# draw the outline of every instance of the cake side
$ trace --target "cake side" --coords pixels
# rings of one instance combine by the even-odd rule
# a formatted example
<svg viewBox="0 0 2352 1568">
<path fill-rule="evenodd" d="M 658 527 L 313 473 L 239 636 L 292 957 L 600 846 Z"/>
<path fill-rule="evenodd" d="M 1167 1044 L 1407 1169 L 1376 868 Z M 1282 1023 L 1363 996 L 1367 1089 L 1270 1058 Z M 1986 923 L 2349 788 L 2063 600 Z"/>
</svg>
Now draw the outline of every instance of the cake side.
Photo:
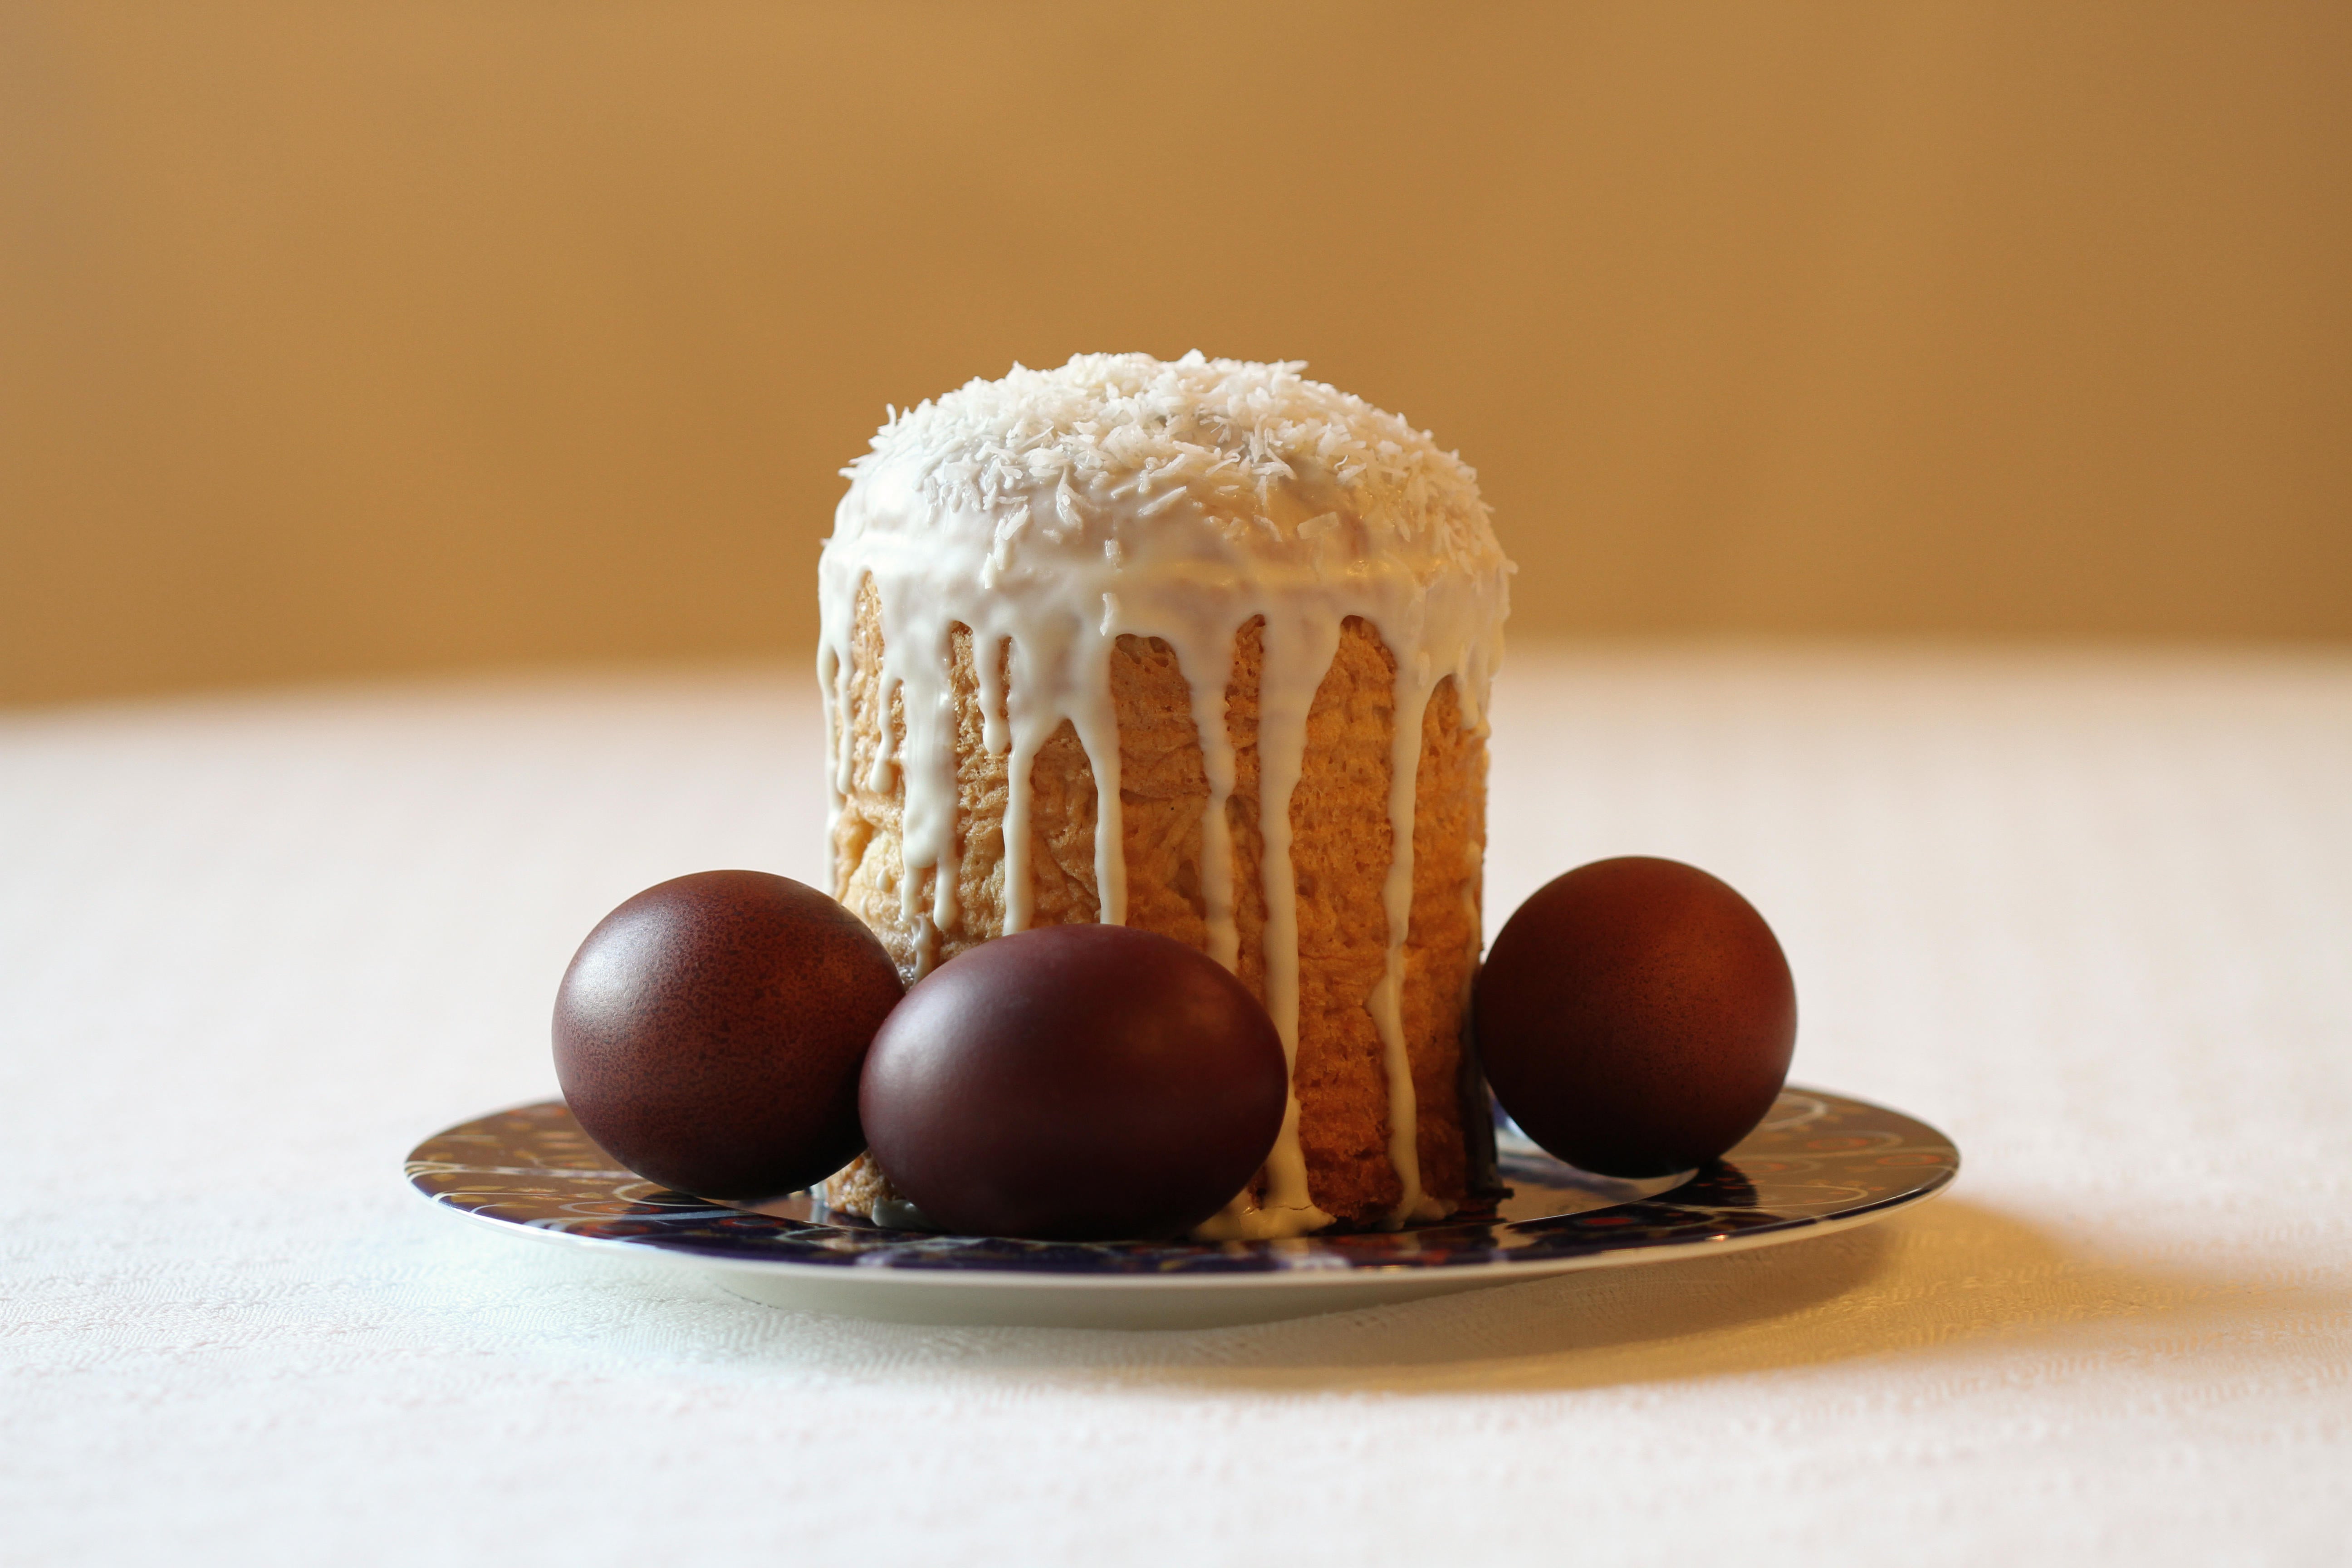
<svg viewBox="0 0 2352 1568">
<path fill-rule="evenodd" d="M 1367 621 L 1345 621 L 1335 654 L 1308 710 L 1303 762 L 1289 803 L 1292 871 L 1297 891 L 1298 1026 L 1293 1083 L 1301 1109 L 1299 1131 L 1314 1205 L 1341 1219 L 1362 1224 L 1385 1215 L 1405 1199 L 1405 1183 L 1391 1159 L 1386 1049 L 1370 1005 L 1386 973 L 1389 942 L 1381 904 L 1395 847 L 1390 811 L 1390 763 L 1396 711 L 1394 660 Z"/>
<path fill-rule="evenodd" d="M 1389 814 L 1396 712 L 1394 657 L 1368 621 L 1350 617 L 1308 712 L 1305 766 L 1290 801 L 1291 858 L 1298 892 L 1299 1016 L 1294 1087 L 1301 1106 L 1299 1131 L 1315 1205 L 1351 1224 L 1378 1223 L 1406 1196 L 1391 1149 L 1395 1124 L 1372 994 L 1382 980 L 1390 932 L 1381 896 L 1395 848 Z M 1486 753 L 1484 733 L 1467 723 L 1451 681 L 1441 683 L 1424 708 L 1417 750 L 1411 911 L 1404 943 L 1401 1015 L 1414 1096 L 1413 1129 L 1422 1187 L 1435 1207 L 1450 1213 L 1468 1192 L 1460 1099 L 1461 1024 L 1479 950 Z M 1237 634 L 1226 710 L 1237 774 L 1226 812 L 1235 868 L 1236 974 L 1263 1000 L 1267 987 L 1266 910 L 1257 739 L 1263 627 L 1253 620 Z"/>
<path fill-rule="evenodd" d="M 835 713 L 833 745 L 847 747 L 852 784 L 837 805 L 828 836 L 835 897 L 877 931 L 908 984 L 936 964 L 1008 929 L 1006 820 L 1012 799 L 1012 758 L 991 744 L 975 637 L 961 623 L 950 627 L 950 679 L 955 777 L 955 917 L 943 926 L 923 916 L 936 908 L 938 867 L 919 867 L 908 888 L 901 836 L 906 792 L 900 770 L 874 765 L 906 744 L 903 692 L 892 691 L 886 735 L 879 690 L 886 647 L 878 596 L 870 582 L 861 585 L 847 677 L 847 729 Z M 1123 862 L 1130 869 L 1127 923 L 1206 949 L 1205 919 L 1199 891 L 1202 817 L 1209 792 L 1188 708 L 1190 689 L 1166 643 L 1129 636 L 1118 639 L 1109 655 L 1118 707 Z M 1027 926 L 1092 922 L 1101 918 L 1096 853 L 1097 803 L 1093 770 L 1070 722 L 1065 720 L 1041 744 L 1026 769 Z M 1010 647 L 996 648 L 995 710 L 1001 726 L 1010 698 Z"/>
<path fill-rule="evenodd" d="M 1407 1199 L 1396 1161 L 1386 1047 L 1370 1005 L 1386 970 L 1389 936 L 1381 904 L 1393 854 L 1390 808 L 1396 703 L 1395 658 L 1367 621 L 1349 619 L 1309 711 L 1301 778 L 1288 803 L 1297 897 L 1299 1005 L 1294 1080 L 1307 1187 L 1317 1208 L 1349 1224 L 1380 1223 Z M 877 676 L 887 649 L 876 594 L 863 588 L 848 675 L 851 787 L 833 824 L 835 892 L 876 930 L 907 976 L 950 956 L 1004 931 L 1010 758 L 989 746 L 976 638 L 960 626 L 951 634 L 957 805 L 955 921 L 927 933 L 937 868 L 919 869 L 908 889 L 898 834 L 905 787 L 897 769 L 874 766 L 905 742 L 902 698 L 884 715 Z M 1401 1013 L 1416 1109 L 1411 1130 L 1429 1207 L 1449 1212 L 1464 1196 L 1465 1165 L 1454 1080 L 1459 1069 L 1458 1018 L 1475 951 L 1485 748 L 1446 686 L 1428 702 L 1417 750 L 1412 925 L 1406 937 Z M 1189 680 L 1166 642 L 1125 636 L 1111 649 L 1110 684 L 1118 716 L 1127 923 L 1207 950 L 1202 819 L 1210 791 Z M 1066 724 L 1039 750 L 1030 767 L 1026 838 L 1034 925 L 1091 921 L 1100 917 L 1096 873 L 1097 789 L 1085 752 Z M 1255 620 L 1236 631 L 1223 709 L 1236 775 L 1223 812 L 1232 843 L 1235 973 L 1263 1002 L 1267 980 L 1257 731 L 1262 632 Z M 863 1212 L 881 1190 L 870 1167 L 833 1188 L 836 1205 Z M 1008 701 L 1010 648 L 1000 645 L 995 696 Z"/>
<path fill-rule="evenodd" d="M 1483 868 L 1486 841 L 1486 747 L 1483 732 L 1465 722 L 1457 691 L 1450 679 L 1433 691 L 1424 715 L 1417 778 L 1412 900 L 1404 957 L 1403 1026 L 1411 1046 L 1422 1178 L 1426 1191 L 1451 1212 L 1469 1197 L 1473 1176 L 1465 1117 L 1484 1127 L 1489 1114 L 1483 1079 L 1470 1075 L 1475 1103 L 1465 1103 L 1464 1045 L 1472 989 L 1483 945 Z"/>
</svg>

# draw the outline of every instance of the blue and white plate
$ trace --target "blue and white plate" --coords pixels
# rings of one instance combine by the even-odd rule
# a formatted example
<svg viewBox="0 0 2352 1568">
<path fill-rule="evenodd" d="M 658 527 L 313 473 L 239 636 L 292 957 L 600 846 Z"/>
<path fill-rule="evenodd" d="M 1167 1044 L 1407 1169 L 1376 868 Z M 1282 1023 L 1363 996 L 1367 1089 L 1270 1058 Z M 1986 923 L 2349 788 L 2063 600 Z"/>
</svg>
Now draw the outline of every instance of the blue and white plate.
<svg viewBox="0 0 2352 1568">
<path fill-rule="evenodd" d="M 615 1168 L 558 1100 L 532 1104 L 465 1122 L 427 1139 L 408 1156 L 407 1180 L 435 1204 L 521 1236 L 601 1248 L 655 1252 L 708 1270 L 722 1287 L 760 1302 L 897 1321 L 1138 1328 L 1204 1327 L 1353 1309 L 1603 1267 L 1629 1266 L 1796 1241 L 1874 1220 L 1943 1190 L 1958 1169 L 1958 1149 L 1936 1129 L 1888 1109 L 1817 1090 L 1788 1089 L 1760 1126 L 1724 1158 L 1697 1172 L 1638 1183 L 1587 1174 L 1506 1133 L 1498 1163 L 1513 1192 L 1492 1214 L 1388 1233 L 1350 1233 L 1278 1241 L 1055 1243 L 890 1231 L 828 1210 L 804 1194 L 754 1208 L 718 1206 Z"/>
</svg>

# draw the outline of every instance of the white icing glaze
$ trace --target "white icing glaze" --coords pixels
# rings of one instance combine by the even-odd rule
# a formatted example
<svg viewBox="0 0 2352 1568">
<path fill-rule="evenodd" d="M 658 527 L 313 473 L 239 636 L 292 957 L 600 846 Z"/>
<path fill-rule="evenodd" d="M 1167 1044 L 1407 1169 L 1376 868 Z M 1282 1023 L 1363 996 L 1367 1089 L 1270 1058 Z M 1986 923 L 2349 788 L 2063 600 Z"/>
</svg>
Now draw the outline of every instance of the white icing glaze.
<svg viewBox="0 0 2352 1568">
<path fill-rule="evenodd" d="M 935 962 L 940 935 L 958 929 L 951 626 L 971 629 L 989 749 L 1007 754 L 1005 931 L 1030 921 L 1028 770 L 1039 749 L 1066 719 L 1073 724 L 1097 781 L 1096 866 L 1101 920 L 1119 924 L 1126 913 L 1117 715 L 1109 687 L 1110 651 L 1120 634 L 1164 639 L 1188 681 L 1209 784 L 1202 835 L 1202 886 L 1211 955 L 1237 965 L 1233 843 L 1225 816 L 1238 766 L 1225 722 L 1234 635 L 1255 616 L 1265 621 L 1257 737 L 1267 1007 L 1295 1063 L 1298 1021 L 1298 951 L 1288 802 L 1304 766 L 1307 715 L 1349 616 L 1374 626 L 1397 662 L 1390 809 L 1393 855 L 1384 888 L 1387 968 L 1370 1001 L 1389 1085 L 1390 1154 L 1404 1190 L 1389 1223 L 1436 1215 L 1421 1185 L 1414 1095 L 1401 1016 L 1405 943 L 1412 898 L 1415 784 L 1425 707 L 1439 683 L 1454 680 L 1465 723 L 1481 733 L 1512 570 L 1496 542 L 1471 469 L 1394 416 L 1298 374 L 1298 366 L 1204 360 L 1165 363 L 1139 355 L 1081 356 L 1060 369 L 977 383 L 891 420 L 856 465 L 819 567 L 823 629 L 817 673 L 832 706 L 834 812 L 850 789 L 850 642 L 861 584 L 875 583 L 883 628 L 882 701 L 897 694 L 905 714 L 902 749 L 885 723 L 870 787 L 904 784 L 900 907 L 915 931 L 919 973 Z M 1256 1204 L 1245 1191 L 1199 1232 L 1209 1237 L 1298 1236 L 1331 1222 L 1309 1194 L 1293 1095 Z M 1010 681 L 999 681 L 996 650 L 1009 644 Z"/>
</svg>

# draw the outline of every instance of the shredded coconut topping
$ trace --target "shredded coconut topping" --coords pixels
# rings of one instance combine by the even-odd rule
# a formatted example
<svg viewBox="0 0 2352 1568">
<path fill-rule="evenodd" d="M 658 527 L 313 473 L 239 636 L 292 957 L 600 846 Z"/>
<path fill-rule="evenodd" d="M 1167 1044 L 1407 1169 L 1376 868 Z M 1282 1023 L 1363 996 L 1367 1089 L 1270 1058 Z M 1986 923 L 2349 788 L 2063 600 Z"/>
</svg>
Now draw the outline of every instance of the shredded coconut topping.
<svg viewBox="0 0 2352 1568">
<path fill-rule="evenodd" d="M 1304 363 L 1208 360 L 1196 351 L 1171 363 L 1142 354 L 1079 354 L 1056 370 L 1013 369 L 999 381 L 980 380 L 892 416 L 844 476 L 864 481 L 891 471 L 931 513 L 992 514 L 1006 549 L 1032 523 L 1055 544 L 1111 514 L 1148 521 L 1183 511 L 1216 526 L 1232 543 L 1284 546 L 1356 525 L 1360 551 L 1383 554 L 1398 545 L 1456 570 L 1489 569 L 1503 559 L 1472 467 L 1398 416 L 1302 374 Z"/>
</svg>

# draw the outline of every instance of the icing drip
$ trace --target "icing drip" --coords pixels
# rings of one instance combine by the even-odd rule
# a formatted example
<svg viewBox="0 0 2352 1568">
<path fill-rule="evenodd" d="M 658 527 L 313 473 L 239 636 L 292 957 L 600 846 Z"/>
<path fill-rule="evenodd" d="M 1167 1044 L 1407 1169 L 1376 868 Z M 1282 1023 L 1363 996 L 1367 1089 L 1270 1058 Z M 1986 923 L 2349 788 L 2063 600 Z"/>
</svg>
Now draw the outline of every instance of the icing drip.
<svg viewBox="0 0 2352 1568">
<path fill-rule="evenodd" d="M 1109 686 L 1109 653 L 1117 635 L 1116 603 L 1110 593 L 1103 594 L 1106 607 L 1099 629 L 1100 650 L 1083 669 L 1074 709 L 1068 715 L 1090 764 L 1096 785 L 1097 815 L 1094 852 L 1100 924 L 1124 924 L 1127 902 L 1119 750 L 1116 707 Z"/>
<path fill-rule="evenodd" d="M 1303 771 L 1308 717 L 1313 699 L 1338 650 L 1341 620 L 1307 615 L 1271 615 L 1266 619 L 1259 703 L 1259 761 L 1267 1008 L 1282 1039 L 1286 1061 L 1295 1071 L 1298 1042 L 1299 963 L 1291 800 Z M 1266 1187 L 1258 1207 L 1282 1234 L 1329 1225 L 1330 1216 L 1315 1208 L 1308 1194 L 1305 1160 L 1299 1142 L 1299 1104 L 1295 1089 L 1288 1098 L 1281 1131 L 1265 1163 Z"/>
<path fill-rule="evenodd" d="M 1390 1226 L 1441 1216 L 1423 1193 L 1419 1162 L 1417 1101 L 1402 1016 L 1405 950 L 1413 893 L 1415 801 L 1423 726 L 1431 690 L 1424 679 L 1415 680 L 1400 661 L 1391 739 L 1389 811 L 1392 840 L 1391 862 L 1382 895 L 1388 931 L 1383 974 L 1374 992 L 1370 1007 L 1382 1041 L 1390 1109 L 1389 1152 L 1403 1192 L 1389 1215 Z"/>
<path fill-rule="evenodd" d="M 1208 796 L 1203 813 L 1201 881 L 1208 954 L 1230 971 L 1238 971 L 1239 940 L 1234 904 L 1234 857 L 1228 807 L 1236 782 L 1237 761 L 1228 727 L 1227 695 L 1232 675 L 1232 638 L 1215 639 L 1201 652 L 1199 665 L 1189 664 L 1180 653 L 1180 667 L 1185 670 L 1192 693 L 1195 728 L 1202 746 Z"/>
<path fill-rule="evenodd" d="M 1078 738 L 1097 786 L 1094 865 L 1100 921 L 1123 924 L 1127 910 L 1117 710 L 1110 686 L 1111 650 L 1121 634 L 1164 639 L 1188 682 L 1207 782 L 1199 871 L 1208 952 L 1231 969 L 1239 967 L 1235 853 L 1227 816 L 1239 767 L 1225 713 L 1235 633 L 1255 617 L 1265 622 L 1257 738 L 1266 1001 L 1294 1068 L 1298 1046 L 1299 960 L 1290 805 L 1304 767 L 1309 712 L 1350 616 L 1372 625 L 1395 660 L 1384 973 L 1368 1004 L 1381 1042 L 1389 1100 L 1389 1153 L 1403 1193 L 1388 1223 L 1435 1216 L 1421 1185 L 1416 1106 L 1401 1005 L 1412 888 L 1415 795 L 1423 717 L 1436 686 L 1453 679 L 1465 727 L 1482 735 L 1509 574 L 1468 469 L 1396 418 L 1297 375 L 1297 369 L 1192 357 L 1168 365 L 1141 356 L 1094 356 L 969 387 L 891 421 L 856 466 L 819 567 L 823 630 L 817 676 L 828 700 L 832 826 L 856 778 L 852 752 L 853 636 L 861 585 L 874 584 L 884 631 L 878 699 L 904 725 L 882 724 L 868 787 L 903 788 L 898 896 L 920 976 L 959 922 L 953 627 L 969 629 L 986 750 L 1005 759 L 1003 930 L 1023 931 L 1033 919 L 1030 775 L 1040 750 L 1066 721 Z M 1309 1193 L 1295 1091 L 1266 1168 L 1263 1199 L 1244 1192 L 1199 1231 L 1204 1237 L 1297 1236 L 1331 1223 Z"/>
</svg>

